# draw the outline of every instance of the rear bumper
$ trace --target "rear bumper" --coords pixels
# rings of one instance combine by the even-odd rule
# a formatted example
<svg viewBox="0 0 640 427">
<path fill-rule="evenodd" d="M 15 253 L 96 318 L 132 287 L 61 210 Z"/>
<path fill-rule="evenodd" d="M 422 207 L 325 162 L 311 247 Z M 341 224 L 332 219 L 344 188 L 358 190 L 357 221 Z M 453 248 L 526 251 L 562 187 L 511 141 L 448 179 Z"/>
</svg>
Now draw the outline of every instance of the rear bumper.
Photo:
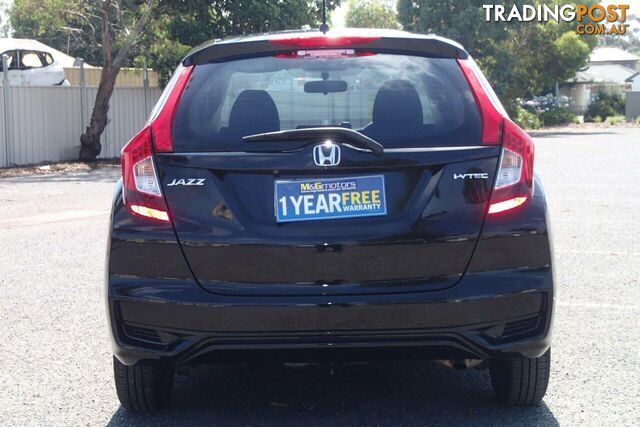
<svg viewBox="0 0 640 427">
<path fill-rule="evenodd" d="M 131 364 L 143 359 L 159 359 L 176 364 L 207 360 L 221 361 L 264 360 L 307 361 L 333 359 L 361 360 L 411 358 L 509 358 L 521 356 L 536 357 L 544 353 L 550 345 L 553 305 L 553 281 L 550 268 L 535 270 L 513 270 L 467 274 L 455 287 L 439 291 L 401 294 L 317 297 L 234 297 L 214 295 L 205 291 L 191 280 L 150 280 L 109 277 L 108 302 L 115 355 L 124 363 Z"/>
</svg>

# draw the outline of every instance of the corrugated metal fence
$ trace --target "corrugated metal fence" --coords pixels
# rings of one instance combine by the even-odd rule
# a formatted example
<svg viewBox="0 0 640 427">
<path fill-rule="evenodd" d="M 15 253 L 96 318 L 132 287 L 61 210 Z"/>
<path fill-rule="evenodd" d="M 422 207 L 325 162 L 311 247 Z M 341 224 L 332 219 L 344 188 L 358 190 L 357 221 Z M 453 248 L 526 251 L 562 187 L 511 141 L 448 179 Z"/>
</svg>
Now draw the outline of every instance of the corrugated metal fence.
<svg viewBox="0 0 640 427">
<path fill-rule="evenodd" d="M 79 138 L 83 130 L 82 123 L 88 124 L 98 88 L 64 87 L 60 86 L 44 87 L 14 86 L 0 89 L 0 167 L 6 166 L 31 164 L 49 161 L 76 160 L 78 155 L 80 146 Z M 102 145 L 101 158 L 117 157 L 122 147 L 142 126 L 145 122 L 150 110 L 160 96 L 161 90 L 157 88 L 140 88 L 116 88 L 111 99 L 108 116 L 109 122 L 102 136 Z M 7 120 L 10 124 L 8 136 L 6 129 Z"/>
</svg>

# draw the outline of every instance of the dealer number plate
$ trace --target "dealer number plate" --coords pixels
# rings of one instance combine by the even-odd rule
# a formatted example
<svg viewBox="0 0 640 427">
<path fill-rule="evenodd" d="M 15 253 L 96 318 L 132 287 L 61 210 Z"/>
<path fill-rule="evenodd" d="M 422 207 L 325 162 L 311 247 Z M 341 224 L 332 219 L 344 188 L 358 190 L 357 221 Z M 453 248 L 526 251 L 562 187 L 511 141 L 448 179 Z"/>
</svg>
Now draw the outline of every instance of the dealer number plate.
<svg viewBox="0 0 640 427">
<path fill-rule="evenodd" d="M 275 180 L 275 209 L 277 222 L 284 222 L 314 220 L 322 220 L 386 215 L 387 211 L 385 196 L 384 177 L 380 175 L 342 178 L 282 180 Z"/>
</svg>

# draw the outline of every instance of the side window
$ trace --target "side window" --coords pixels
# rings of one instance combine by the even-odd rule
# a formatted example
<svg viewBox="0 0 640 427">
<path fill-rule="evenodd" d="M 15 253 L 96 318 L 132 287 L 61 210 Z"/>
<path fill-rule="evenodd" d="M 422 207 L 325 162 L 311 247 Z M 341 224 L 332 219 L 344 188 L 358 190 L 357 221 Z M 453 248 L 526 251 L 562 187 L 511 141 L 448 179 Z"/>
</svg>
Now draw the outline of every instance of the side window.
<svg viewBox="0 0 640 427">
<path fill-rule="evenodd" d="M 17 64 L 17 52 L 15 51 L 7 51 L 2 53 L 2 55 L 6 55 L 8 56 L 7 60 L 8 68 L 9 70 L 13 70 L 18 69 Z M 0 59 L 0 71 L 2 71 L 2 65 L 1 56 Z"/>
<path fill-rule="evenodd" d="M 25 69 L 42 68 L 43 64 L 37 52 L 31 51 L 21 51 L 20 66 L 21 69 Z"/>
<path fill-rule="evenodd" d="M 51 54 L 47 52 L 39 52 L 40 58 L 44 67 L 45 66 L 51 65 L 54 61 L 53 58 Z"/>
</svg>

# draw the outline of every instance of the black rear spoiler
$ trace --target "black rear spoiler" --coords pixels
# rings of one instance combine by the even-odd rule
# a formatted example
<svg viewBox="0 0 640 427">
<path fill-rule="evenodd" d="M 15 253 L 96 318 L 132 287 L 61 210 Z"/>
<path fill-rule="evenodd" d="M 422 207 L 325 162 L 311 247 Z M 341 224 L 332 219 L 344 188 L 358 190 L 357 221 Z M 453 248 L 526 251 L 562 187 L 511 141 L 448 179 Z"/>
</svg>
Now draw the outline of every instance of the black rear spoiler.
<svg viewBox="0 0 640 427">
<path fill-rule="evenodd" d="M 448 39 L 436 36 L 429 36 L 415 35 L 407 33 L 409 37 L 387 37 L 383 36 L 375 40 L 360 44 L 352 43 L 344 46 L 334 45 L 323 47 L 315 47 L 312 49 L 332 48 L 366 49 L 381 53 L 390 53 L 443 58 L 467 59 L 469 55 L 459 44 Z M 277 54 L 306 48 L 273 43 L 267 38 L 248 37 L 229 41 L 213 41 L 195 48 L 183 59 L 182 64 L 186 66 L 228 61 L 230 60 Z"/>
</svg>

